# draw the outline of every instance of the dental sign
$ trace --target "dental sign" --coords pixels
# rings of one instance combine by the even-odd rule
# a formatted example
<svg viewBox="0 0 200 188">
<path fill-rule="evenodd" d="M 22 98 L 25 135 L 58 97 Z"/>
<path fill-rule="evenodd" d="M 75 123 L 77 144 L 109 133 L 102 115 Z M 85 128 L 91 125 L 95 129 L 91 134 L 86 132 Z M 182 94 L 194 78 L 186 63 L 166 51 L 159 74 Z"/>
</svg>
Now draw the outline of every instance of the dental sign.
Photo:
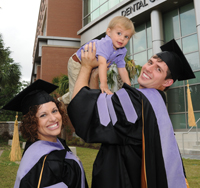
<svg viewBox="0 0 200 188">
<path fill-rule="evenodd" d="M 142 11 L 140 10 L 146 7 L 150 4 L 154 3 L 156 0 L 139 0 L 141 1 L 137 1 L 130 6 L 125 9 L 126 10 L 121 11 L 121 15 L 124 16 L 128 16 L 138 11 Z"/>
</svg>

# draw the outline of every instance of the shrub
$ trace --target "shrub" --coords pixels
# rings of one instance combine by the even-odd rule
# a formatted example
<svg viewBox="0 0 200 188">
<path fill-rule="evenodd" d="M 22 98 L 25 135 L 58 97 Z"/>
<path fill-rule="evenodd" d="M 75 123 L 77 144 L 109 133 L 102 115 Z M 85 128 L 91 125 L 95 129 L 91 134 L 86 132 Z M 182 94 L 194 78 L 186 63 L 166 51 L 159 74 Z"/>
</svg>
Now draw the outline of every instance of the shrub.
<svg viewBox="0 0 200 188">
<path fill-rule="evenodd" d="M 94 149 L 100 149 L 101 144 L 99 143 L 93 143 L 92 146 Z"/>
<path fill-rule="evenodd" d="M 3 132 L 3 134 L 1 136 L 4 141 L 9 141 L 7 140 L 12 139 L 12 136 L 7 132 L 9 131 L 7 131 Z"/>
<path fill-rule="evenodd" d="M 73 145 L 72 142 L 73 141 L 68 141 L 65 143 L 69 146 Z"/>
<path fill-rule="evenodd" d="M 91 145 L 89 143 L 85 143 L 84 146 L 85 147 L 87 148 Z"/>
<path fill-rule="evenodd" d="M 78 137 L 73 137 L 72 140 L 68 141 L 67 139 L 66 144 L 69 146 L 78 146 L 88 148 L 99 149 L 101 145 L 101 143 L 87 143 L 82 139 Z"/>
</svg>

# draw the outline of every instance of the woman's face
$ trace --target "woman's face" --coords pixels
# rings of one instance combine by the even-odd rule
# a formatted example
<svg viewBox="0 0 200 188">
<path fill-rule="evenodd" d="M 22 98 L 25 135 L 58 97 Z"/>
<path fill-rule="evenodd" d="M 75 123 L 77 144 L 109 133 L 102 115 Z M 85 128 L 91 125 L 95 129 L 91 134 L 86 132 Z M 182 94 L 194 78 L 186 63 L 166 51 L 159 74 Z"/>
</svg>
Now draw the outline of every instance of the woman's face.
<svg viewBox="0 0 200 188">
<path fill-rule="evenodd" d="M 38 130 L 37 135 L 38 133 L 38 139 L 52 142 L 56 142 L 57 140 L 57 135 L 59 135 L 61 131 L 62 123 L 62 118 L 60 113 L 55 103 L 53 102 L 49 102 L 41 105 L 40 106 L 36 114 L 36 116 L 38 119 Z"/>
</svg>

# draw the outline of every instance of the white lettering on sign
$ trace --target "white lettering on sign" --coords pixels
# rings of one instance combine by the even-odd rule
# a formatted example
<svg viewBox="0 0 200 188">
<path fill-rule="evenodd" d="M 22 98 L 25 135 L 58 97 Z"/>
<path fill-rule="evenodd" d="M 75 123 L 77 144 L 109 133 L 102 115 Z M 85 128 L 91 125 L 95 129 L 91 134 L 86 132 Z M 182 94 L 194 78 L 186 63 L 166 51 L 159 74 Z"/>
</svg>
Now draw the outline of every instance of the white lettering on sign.
<svg viewBox="0 0 200 188">
<path fill-rule="evenodd" d="M 130 6 L 123 11 L 121 11 L 122 16 L 127 16 L 133 13 L 134 12 L 138 11 L 139 10 L 143 7 L 147 6 L 149 4 L 145 1 L 147 0 L 142 0 L 138 2 L 133 4 L 134 5 Z M 151 2 L 155 2 L 155 0 L 148 0 Z"/>
</svg>

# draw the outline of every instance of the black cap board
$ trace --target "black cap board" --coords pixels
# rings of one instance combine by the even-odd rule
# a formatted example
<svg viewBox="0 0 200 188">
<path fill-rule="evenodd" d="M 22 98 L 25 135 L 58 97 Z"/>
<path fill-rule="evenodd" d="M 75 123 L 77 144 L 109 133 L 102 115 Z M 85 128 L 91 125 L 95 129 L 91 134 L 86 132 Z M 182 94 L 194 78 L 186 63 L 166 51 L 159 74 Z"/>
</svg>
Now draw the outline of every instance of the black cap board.
<svg viewBox="0 0 200 188">
<path fill-rule="evenodd" d="M 40 79 L 37 80 L 22 91 L 18 94 L 9 102 L 5 105 L 2 109 L 8 110 L 21 112 L 25 115 L 27 112 L 28 114 L 29 109 L 31 106 L 43 104 L 52 101 L 54 101 L 53 97 L 48 94 L 54 91 L 54 90 L 58 88 L 59 87 L 55 85 Z"/>
<path fill-rule="evenodd" d="M 190 79 L 195 78 L 195 76 L 185 56 L 180 48 L 174 39 L 172 39 L 172 40 L 168 42 L 160 47 L 162 51 L 162 52 L 155 54 L 159 57 L 168 65 L 169 71 L 170 69 L 172 76 L 172 80 L 173 78 L 174 82 L 178 79 L 178 81 Z"/>
</svg>

